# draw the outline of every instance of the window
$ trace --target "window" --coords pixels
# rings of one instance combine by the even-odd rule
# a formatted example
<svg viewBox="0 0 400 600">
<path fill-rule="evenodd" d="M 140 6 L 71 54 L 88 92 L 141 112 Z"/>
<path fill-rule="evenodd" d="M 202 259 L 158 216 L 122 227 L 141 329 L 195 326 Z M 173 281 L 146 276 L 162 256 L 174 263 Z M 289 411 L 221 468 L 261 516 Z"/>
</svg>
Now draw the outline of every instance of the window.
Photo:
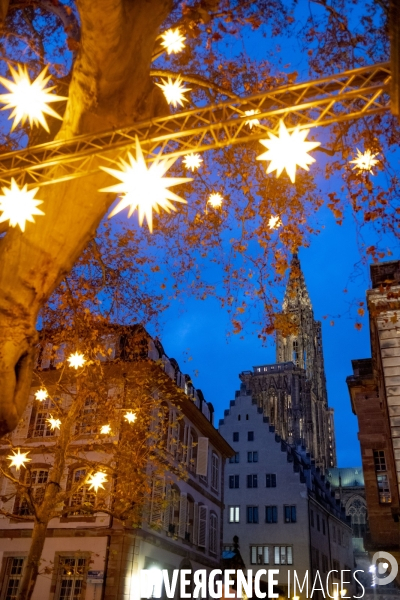
<svg viewBox="0 0 400 600">
<path fill-rule="evenodd" d="M 219 489 L 219 458 L 213 451 L 212 455 L 212 459 L 211 480 L 211 488 L 216 491 L 220 490 Z"/>
<path fill-rule="evenodd" d="M 56 595 L 57 600 L 83 600 L 83 585 L 86 568 L 86 558 L 70 557 L 60 557 L 59 562 L 59 571 L 58 592 Z"/>
<path fill-rule="evenodd" d="M 277 506 L 266 506 L 265 509 L 265 522 L 268 523 L 277 523 L 278 521 L 278 513 Z"/>
<path fill-rule="evenodd" d="M 376 478 L 380 503 L 391 503 L 391 495 L 389 481 L 387 473 L 386 474 L 387 469 L 386 465 L 385 454 L 383 450 L 374 450 L 374 461 L 376 474 Z"/>
<path fill-rule="evenodd" d="M 89 490 L 89 485 L 84 485 L 77 489 L 72 495 L 70 502 L 70 507 L 77 507 L 77 510 L 67 513 L 70 515 L 81 515 L 88 514 L 88 511 L 84 510 L 85 507 L 90 508 L 95 506 L 96 494 L 90 491 Z M 81 480 L 83 480 L 86 476 L 86 469 L 76 469 L 72 475 L 72 486 L 77 486 Z"/>
<path fill-rule="evenodd" d="M 317 530 L 320 531 L 320 517 L 318 513 L 316 516 L 317 528 Z"/>
<path fill-rule="evenodd" d="M 266 474 L 266 486 L 267 488 L 276 487 L 276 474 Z"/>
<path fill-rule="evenodd" d="M 32 469 L 31 471 L 27 471 L 24 479 L 24 483 L 30 486 L 31 495 L 36 504 L 41 504 L 45 490 L 45 486 L 48 480 L 48 469 Z M 26 500 L 17 496 L 13 513 L 22 516 L 26 516 L 31 514 Z"/>
<path fill-rule="evenodd" d="M 334 559 L 333 558 L 332 564 L 333 562 L 333 570 L 335 570 L 339 572 L 340 572 L 340 565 L 339 561 L 338 561 Z"/>
<path fill-rule="evenodd" d="M 229 523 L 237 523 L 239 522 L 240 512 L 240 507 L 238 506 L 230 506 L 229 509 Z"/>
<path fill-rule="evenodd" d="M 238 442 L 239 440 L 239 432 L 234 432 L 233 435 L 233 442 Z"/>
<path fill-rule="evenodd" d="M 325 519 L 322 519 L 322 527 L 323 535 L 326 535 L 326 528 Z"/>
<path fill-rule="evenodd" d="M 252 474 L 254 475 L 247 475 L 247 488 L 257 488 L 258 486 L 258 479 L 257 474 Z"/>
<path fill-rule="evenodd" d="M 373 453 L 374 457 L 375 471 L 382 471 L 386 472 L 387 469 L 386 466 L 385 454 L 383 450 L 374 450 Z"/>
<path fill-rule="evenodd" d="M 327 573 L 329 571 L 328 562 L 328 557 L 324 554 L 322 554 L 322 569 L 323 573 Z"/>
<path fill-rule="evenodd" d="M 230 476 L 229 477 L 229 487 L 230 489 L 234 489 L 239 488 L 239 475 L 232 475 Z"/>
<path fill-rule="evenodd" d="M 239 459 L 240 459 L 239 453 L 235 453 L 235 455 L 229 458 L 229 463 L 239 463 Z"/>
<path fill-rule="evenodd" d="M 247 523 L 257 523 L 259 522 L 258 515 L 258 506 L 248 506 L 247 509 Z"/>
<path fill-rule="evenodd" d="M 95 418 L 96 407 L 93 398 L 86 398 L 85 403 L 79 416 L 78 421 L 76 428 L 76 434 L 81 435 L 95 434 L 97 432 L 97 428 L 95 424 L 96 419 Z"/>
<path fill-rule="evenodd" d="M 258 451 L 254 451 L 252 452 L 248 452 L 247 455 L 247 462 L 250 463 L 254 463 L 258 462 Z"/>
<path fill-rule="evenodd" d="M 4 600 L 14 600 L 17 598 L 20 582 L 22 578 L 23 567 L 25 558 L 23 557 L 11 557 L 6 559 L 6 568 L 4 582 Z"/>
<path fill-rule="evenodd" d="M 28 437 L 47 437 L 54 436 L 56 432 L 55 428 L 52 430 L 46 420 L 51 416 L 50 410 L 55 409 L 54 403 L 49 399 L 48 399 L 34 405 L 31 416 L 31 420 L 29 428 Z"/>
<path fill-rule="evenodd" d="M 254 431 L 248 431 L 248 441 L 254 441 Z"/>
<path fill-rule="evenodd" d="M 291 546 L 274 546 L 274 565 L 293 565 L 293 550 Z"/>
<path fill-rule="evenodd" d="M 314 527 L 314 514 L 313 510 L 310 510 L 310 522 L 312 527 Z M 333 529 L 335 535 L 335 526 Z"/>
<path fill-rule="evenodd" d="M 284 522 L 287 523 L 296 523 L 296 506 L 285 505 L 284 508 Z"/>
<path fill-rule="evenodd" d="M 210 514 L 209 525 L 209 549 L 210 553 L 217 554 L 217 530 L 218 532 L 217 521 L 218 521 L 217 516 L 214 512 Z"/>
<path fill-rule="evenodd" d="M 269 564 L 269 546 L 250 546 L 250 560 L 251 564 Z"/>
</svg>

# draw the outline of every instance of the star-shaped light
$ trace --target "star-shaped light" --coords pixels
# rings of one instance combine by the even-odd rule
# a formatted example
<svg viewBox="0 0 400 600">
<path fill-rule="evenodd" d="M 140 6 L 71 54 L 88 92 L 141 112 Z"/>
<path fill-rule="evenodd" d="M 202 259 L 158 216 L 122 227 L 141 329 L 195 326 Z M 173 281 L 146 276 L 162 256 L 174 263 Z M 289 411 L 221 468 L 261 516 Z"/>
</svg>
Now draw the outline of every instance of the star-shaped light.
<svg viewBox="0 0 400 600">
<path fill-rule="evenodd" d="M 61 421 L 58 419 L 52 417 L 52 415 L 50 415 L 50 417 L 46 419 L 46 421 L 49 425 L 51 430 L 60 429 Z"/>
<path fill-rule="evenodd" d="M 124 419 L 128 421 L 128 423 L 134 423 L 136 420 L 136 414 L 131 411 L 129 411 L 124 415 Z"/>
<path fill-rule="evenodd" d="M 281 120 L 279 128 L 279 137 L 270 132 L 268 133 L 270 140 L 265 140 L 261 139 L 260 141 L 267 149 L 268 151 L 257 157 L 257 160 L 266 160 L 271 161 L 267 169 L 267 175 L 276 169 L 278 178 L 284 169 L 285 169 L 290 178 L 291 182 L 295 183 L 296 165 L 308 171 L 308 165 L 313 163 L 316 160 L 307 153 L 319 146 L 320 142 L 309 142 L 305 141 L 310 129 L 300 130 L 298 126 L 290 135 L 283 121 Z"/>
<path fill-rule="evenodd" d="M 17 453 L 13 451 L 13 454 L 7 456 L 7 459 L 10 460 L 10 467 L 15 467 L 17 471 L 19 471 L 21 466 L 24 467 L 26 463 L 31 461 L 31 459 L 26 457 L 29 453 L 29 451 L 25 453 L 21 453 L 19 448 L 17 448 Z"/>
<path fill-rule="evenodd" d="M 111 426 L 107 424 L 108 425 L 103 425 L 100 430 L 100 433 L 103 434 L 107 434 L 111 433 Z"/>
<path fill-rule="evenodd" d="M 370 150 L 366 150 L 363 154 L 357 147 L 357 155 L 354 160 L 348 162 L 355 164 L 354 165 L 353 169 L 359 169 L 359 171 L 367 171 L 373 173 L 372 168 L 380 161 L 375 158 L 378 154 L 372 154 Z"/>
<path fill-rule="evenodd" d="M 179 53 L 185 46 L 184 42 L 186 38 L 181 33 L 179 27 L 174 29 L 169 29 L 162 34 L 161 35 L 162 40 L 161 44 L 167 52 L 168 54 L 175 53 Z"/>
<path fill-rule="evenodd" d="M 40 123 L 48 133 L 49 129 L 45 116 L 46 114 L 62 120 L 62 117 L 51 108 L 48 104 L 54 102 L 65 100 L 68 98 L 50 93 L 56 86 L 46 87 L 52 75 L 47 75 L 47 65 L 34 81 L 31 81 L 26 66 L 18 65 L 18 72 L 9 64 L 9 68 L 14 81 L 0 77 L 0 82 L 10 93 L 0 94 L 0 102 L 7 105 L 1 110 L 14 109 L 8 119 L 14 118 L 11 130 L 12 132 L 21 121 L 22 125 L 28 120 L 31 127 Z"/>
<path fill-rule="evenodd" d="M 94 489 L 96 493 L 100 488 L 105 489 L 103 484 L 108 481 L 107 480 L 107 475 L 102 472 L 96 472 L 88 478 L 87 483 L 89 486 L 89 490 Z"/>
<path fill-rule="evenodd" d="M 128 218 L 137 208 L 139 224 L 141 227 L 145 217 L 150 231 L 152 233 L 152 211 L 160 212 L 159 207 L 167 212 L 176 211 L 175 207 L 170 201 L 186 203 L 186 201 L 167 188 L 191 181 L 193 178 L 164 177 L 164 175 L 177 159 L 162 158 L 160 153 L 148 168 L 138 139 L 136 136 L 136 159 L 128 152 L 129 163 L 121 159 L 120 163 L 121 169 L 117 170 L 106 167 L 100 167 L 105 171 L 117 178 L 121 183 L 99 190 L 106 192 L 116 192 L 122 195 L 121 200 L 108 216 L 110 218 L 129 206 Z"/>
<path fill-rule="evenodd" d="M 12 177 L 10 188 L 2 187 L 2 195 L 0 195 L 0 210 L 2 214 L 0 218 L 0 223 L 8 220 L 11 227 L 19 226 L 23 233 L 25 230 L 26 221 L 35 222 L 34 215 L 44 215 L 44 212 L 36 207 L 44 202 L 34 198 L 38 188 L 28 190 L 26 183 L 21 189 Z"/>
<path fill-rule="evenodd" d="M 182 80 L 179 75 L 174 81 L 171 77 L 168 77 L 168 81 L 162 79 L 162 83 L 157 83 L 156 85 L 161 88 L 163 92 L 168 103 L 176 108 L 178 105 L 183 106 L 183 103 L 189 100 L 183 95 L 192 89 L 190 88 L 185 88 L 183 84 Z"/>
<path fill-rule="evenodd" d="M 43 388 L 35 392 L 35 399 L 39 401 L 43 401 L 47 399 L 48 397 L 48 393 L 46 389 Z"/>
<path fill-rule="evenodd" d="M 260 124 L 260 122 L 257 118 L 253 118 L 245 121 L 245 124 L 249 126 L 251 130 L 254 127 L 252 126 L 256 126 Z M 250 110 L 246 110 L 245 113 L 246 116 L 250 116 L 255 115 L 260 113 L 260 110 L 256 109 L 252 109 Z"/>
<path fill-rule="evenodd" d="M 69 366 L 74 368 L 77 369 L 83 366 L 86 362 L 86 360 L 83 354 L 76 351 L 75 353 L 71 354 L 68 358 Z"/>
<path fill-rule="evenodd" d="M 203 160 L 199 154 L 195 153 L 191 153 L 184 156 L 183 163 L 184 164 L 186 168 L 190 169 L 193 171 L 201 166 L 201 164 Z"/>
<path fill-rule="evenodd" d="M 269 229 L 275 229 L 281 226 L 282 224 L 281 220 L 279 216 L 275 216 L 271 215 L 269 219 L 268 224 Z"/>
<path fill-rule="evenodd" d="M 221 194 L 217 192 L 210 194 L 207 203 L 213 208 L 220 208 L 222 204 L 223 200 L 223 198 Z"/>
</svg>

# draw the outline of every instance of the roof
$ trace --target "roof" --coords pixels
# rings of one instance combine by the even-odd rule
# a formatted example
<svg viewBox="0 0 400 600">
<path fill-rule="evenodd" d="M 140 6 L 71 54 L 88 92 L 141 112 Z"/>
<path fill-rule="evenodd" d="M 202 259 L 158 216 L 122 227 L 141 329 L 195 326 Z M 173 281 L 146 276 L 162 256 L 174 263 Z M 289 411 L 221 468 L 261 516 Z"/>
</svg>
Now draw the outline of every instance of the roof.
<svg viewBox="0 0 400 600">
<path fill-rule="evenodd" d="M 326 473 L 326 478 L 330 483 L 332 487 L 364 487 L 364 477 L 362 467 L 348 467 L 346 468 L 330 468 Z"/>
</svg>

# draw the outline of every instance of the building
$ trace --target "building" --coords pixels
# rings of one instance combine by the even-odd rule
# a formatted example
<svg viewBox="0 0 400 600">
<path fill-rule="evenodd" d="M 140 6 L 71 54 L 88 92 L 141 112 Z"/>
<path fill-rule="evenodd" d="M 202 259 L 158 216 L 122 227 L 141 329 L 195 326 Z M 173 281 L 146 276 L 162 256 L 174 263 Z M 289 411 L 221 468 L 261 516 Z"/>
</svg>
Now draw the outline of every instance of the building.
<svg viewBox="0 0 400 600">
<path fill-rule="evenodd" d="M 317 569 L 325 579 L 329 570 L 352 570 L 354 566 L 351 529 L 343 508 L 327 480 L 304 447 L 292 445 L 283 440 L 252 396 L 253 392 L 242 384 L 219 426 L 219 431 L 235 449 L 235 454 L 226 465 L 224 494 L 226 506 L 223 531 L 224 549 L 232 550 L 232 540 L 235 535 L 239 538 L 241 554 L 247 569 L 264 568 L 279 568 L 279 588 L 283 597 L 288 597 L 288 571 L 296 570 L 302 582 L 308 570 L 313 580 Z M 292 588 L 290 596 L 295 595 Z M 350 583 L 346 588 L 351 589 Z"/>
<path fill-rule="evenodd" d="M 365 493 L 368 511 L 369 531 L 366 541 L 366 548 L 372 552 L 378 550 L 390 552 L 399 560 L 399 522 L 400 510 L 399 499 L 400 465 L 400 315 L 400 260 L 371 265 L 372 289 L 367 291 L 367 302 L 369 314 L 371 349 L 371 358 L 352 360 L 353 374 L 347 378 L 347 382 L 353 411 L 358 418 L 359 434 L 365 483 Z"/>
<path fill-rule="evenodd" d="M 304 445 L 316 461 L 316 465 L 324 469 L 336 466 L 336 453 L 333 409 L 328 407 L 322 343 L 321 322 L 315 320 L 312 306 L 298 256 L 294 253 L 291 265 L 288 283 L 283 303 L 283 314 L 292 326 L 292 333 L 285 336 L 281 333 L 277 334 L 276 357 L 277 363 L 272 365 L 262 365 L 254 367 L 252 371 L 244 371 L 240 377 L 246 389 L 250 390 L 264 414 L 280 436 L 290 444 Z"/>
<path fill-rule="evenodd" d="M 222 536 L 223 487 L 225 459 L 232 455 L 232 449 L 213 426 L 213 407 L 180 371 L 176 361 L 167 357 L 160 343 L 151 339 L 142 328 L 134 327 L 118 338 L 111 337 L 110 352 L 103 368 L 115 371 L 112 386 L 115 394 L 121 385 L 127 395 L 135 373 L 128 349 L 140 347 L 140 355 L 146 360 L 157 361 L 159 377 L 180 394 L 180 410 L 178 418 L 176 405 L 171 404 L 171 396 L 165 400 L 169 414 L 168 436 L 166 441 L 167 465 L 182 464 L 187 477 L 181 480 L 175 474 L 154 477 L 147 510 L 141 527 L 136 528 L 109 513 L 83 510 L 88 505 L 95 508 L 97 501 L 86 485 L 78 489 L 68 500 L 75 509 L 64 516 L 62 509 L 50 522 L 42 555 L 41 569 L 32 600 L 64 600 L 72 597 L 76 600 L 132 600 L 140 597 L 139 573 L 142 569 L 219 568 Z M 0 539 L 0 596 L 2 600 L 16 597 L 30 545 L 33 525 L 29 520 L 29 508 L 19 497 L 15 485 L 3 476 L 1 480 Z M 33 395 L 37 388 L 32 388 L 28 407 L 19 427 L 11 436 L 11 443 L 29 451 L 32 459 L 23 482 L 29 482 L 36 497 L 43 493 L 54 457 L 50 451 L 56 435 L 49 430 L 46 419 L 51 411 L 48 400 L 38 404 Z M 76 444 L 88 459 L 97 460 L 99 455 L 94 442 L 94 432 L 88 429 L 88 421 L 78 419 Z M 69 460 L 61 486 L 67 487 L 81 478 L 86 469 L 77 458 Z M 42 377 L 50 391 L 57 372 L 48 352 L 40 357 Z M 121 429 L 114 433 L 109 442 L 124 445 L 124 438 Z M 115 374 L 117 358 L 124 378 L 120 382 Z M 1 447 L 2 458 L 9 453 L 9 446 L 5 441 Z M 128 458 L 124 467 L 128 471 L 134 467 Z M 91 405 L 85 414 L 87 419 L 94 409 Z M 62 401 L 68 402 L 68 389 Z"/>
</svg>

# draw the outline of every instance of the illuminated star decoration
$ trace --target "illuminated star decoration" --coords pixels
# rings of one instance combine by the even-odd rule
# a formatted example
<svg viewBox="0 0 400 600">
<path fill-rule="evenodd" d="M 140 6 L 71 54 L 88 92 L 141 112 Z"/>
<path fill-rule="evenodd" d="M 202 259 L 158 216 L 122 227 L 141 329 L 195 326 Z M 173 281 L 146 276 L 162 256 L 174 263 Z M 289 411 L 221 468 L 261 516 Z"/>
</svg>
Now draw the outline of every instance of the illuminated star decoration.
<svg viewBox="0 0 400 600">
<path fill-rule="evenodd" d="M 168 54 L 175 53 L 179 53 L 185 46 L 184 42 L 186 38 L 180 32 L 179 27 L 174 29 L 169 29 L 161 35 L 162 40 L 161 44 L 167 52 Z"/>
<path fill-rule="evenodd" d="M 134 423 L 136 420 L 136 414 L 131 411 L 128 411 L 124 416 L 124 420 L 125 418 L 128 422 L 129 423 Z"/>
<path fill-rule="evenodd" d="M 360 171 L 367 171 L 373 173 L 372 168 L 380 161 L 374 158 L 378 155 L 376 154 L 372 154 L 370 150 L 366 150 L 363 154 L 357 147 L 357 155 L 354 160 L 349 162 L 354 164 L 353 170 L 357 168 Z"/>
<path fill-rule="evenodd" d="M 26 462 L 30 462 L 31 460 L 32 459 L 26 457 L 29 453 L 30 452 L 22 453 L 21 453 L 19 447 L 16 454 L 13 450 L 13 454 L 7 456 L 7 459 L 10 460 L 10 467 L 16 467 L 16 470 L 19 471 L 21 466 L 24 467 Z"/>
<path fill-rule="evenodd" d="M 162 83 L 157 83 L 156 85 L 161 88 L 168 103 L 176 108 L 178 105 L 183 106 L 183 103 L 189 100 L 183 95 L 192 89 L 190 88 L 185 88 L 183 84 L 182 80 L 179 75 L 175 80 L 172 80 L 171 77 L 168 77 L 168 81 L 162 79 Z"/>
<path fill-rule="evenodd" d="M 281 226 L 282 224 L 281 220 L 279 216 L 275 216 L 271 215 L 269 219 L 268 224 L 269 229 L 275 229 Z"/>
<path fill-rule="evenodd" d="M 51 429 L 51 430 L 60 429 L 61 421 L 58 419 L 53 418 L 51 414 L 50 416 L 46 421 L 49 425 Z"/>
<path fill-rule="evenodd" d="M 161 152 L 148 168 L 138 139 L 136 136 L 136 159 L 128 152 L 129 163 L 123 160 L 120 161 L 121 170 L 112 169 L 104 166 L 100 168 L 120 180 L 121 183 L 99 190 L 105 192 L 115 192 L 121 195 L 120 201 L 110 214 L 110 218 L 129 206 L 129 218 L 137 208 L 139 224 L 141 227 L 145 217 L 150 231 L 152 233 L 153 226 L 152 219 L 153 209 L 159 214 L 159 207 L 169 213 L 177 210 L 171 201 L 186 203 L 186 201 L 167 188 L 191 181 L 193 178 L 163 177 L 167 170 L 174 164 L 177 159 L 161 158 Z"/>
<path fill-rule="evenodd" d="M 23 126 L 28 119 L 31 126 L 41 124 L 46 131 L 49 132 L 49 128 L 44 114 L 63 120 L 61 116 L 51 108 L 48 103 L 66 100 L 68 98 L 50 93 L 56 86 L 45 88 L 52 76 L 47 74 L 47 65 L 34 81 L 31 82 L 26 66 L 18 65 L 18 71 L 14 70 L 10 64 L 9 68 L 14 81 L 0 77 L 0 81 L 3 85 L 10 93 L 0 94 L 0 102 L 6 105 L 1 110 L 14 109 L 8 119 L 14 118 L 11 131 L 21 122 Z"/>
<path fill-rule="evenodd" d="M 268 174 L 276 170 L 278 178 L 285 169 L 292 183 L 295 183 L 296 165 L 308 171 L 308 165 L 313 163 L 316 160 L 307 153 L 319 146 L 320 142 L 309 142 L 305 141 L 310 129 L 299 130 L 299 126 L 295 128 L 291 135 L 281 120 L 279 128 L 279 137 L 268 131 L 269 140 L 265 140 L 261 139 L 260 141 L 267 149 L 268 151 L 257 157 L 257 160 L 266 160 L 271 161 L 266 172 Z"/>
<path fill-rule="evenodd" d="M 111 432 L 111 428 L 110 425 L 107 424 L 102 426 L 100 432 L 102 434 L 109 434 Z"/>
<path fill-rule="evenodd" d="M 256 118 L 252 118 L 254 119 L 250 119 L 246 120 L 245 124 L 249 126 L 251 130 L 254 126 L 256 126 L 260 124 L 260 121 Z M 252 109 L 250 110 L 246 110 L 245 113 L 246 116 L 250 116 L 255 115 L 260 113 L 260 110 L 256 109 Z"/>
<path fill-rule="evenodd" d="M 100 472 L 96 472 L 96 473 L 92 475 L 88 478 L 87 483 L 89 486 L 89 490 L 94 489 L 96 493 L 100 488 L 105 489 L 103 483 L 107 482 L 107 477 L 104 473 Z"/>
<path fill-rule="evenodd" d="M 86 362 L 84 355 L 78 352 L 74 352 L 76 353 L 70 355 L 68 358 L 69 366 L 74 368 L 77 369 L 83 366 Z"/>
<path fill-rule="evenodd" d="M 220 208 L 222 204 L 223 200 L 223 198 L 221 194 L 217 192 L 215 193 L 211 193 L 208 199 L 207 203 L 213 208 Z"/>
<path fill-rule="evenodd" d="M 35 393 L 35 399 L 39 401 L 43 401 L 47 399 L 48 398 L 48 394 L 47 390 L 43 388 L 44 389 L 41 389 L 36 392 Z"/>
<path fill-rule="evenodd" d="M 44 202 L 34 198 L 38 188 L 28 190 L 26 183 L 21 189 L 12 177 L 10 188 L 2 187 L 2 195 L 0 195 L 0 210 L 2 214 L 0 218 L 0 223 L 8 220 L 11 227 L 19 226 L 23 233 L 25 230 L 26 221 L 35 222 L 34 215 L 45 215 L 43 211 L 36 207 Z"/>
<path fill-rule="evenodd" d="M 183 163 L 184 164 L 186 168 L 190 169 L 193 171 L 201 166 L 201 164 L 203 161 L 199 154 L 195 153 L 191 153 L 184 156 Z"/>
</svg>

